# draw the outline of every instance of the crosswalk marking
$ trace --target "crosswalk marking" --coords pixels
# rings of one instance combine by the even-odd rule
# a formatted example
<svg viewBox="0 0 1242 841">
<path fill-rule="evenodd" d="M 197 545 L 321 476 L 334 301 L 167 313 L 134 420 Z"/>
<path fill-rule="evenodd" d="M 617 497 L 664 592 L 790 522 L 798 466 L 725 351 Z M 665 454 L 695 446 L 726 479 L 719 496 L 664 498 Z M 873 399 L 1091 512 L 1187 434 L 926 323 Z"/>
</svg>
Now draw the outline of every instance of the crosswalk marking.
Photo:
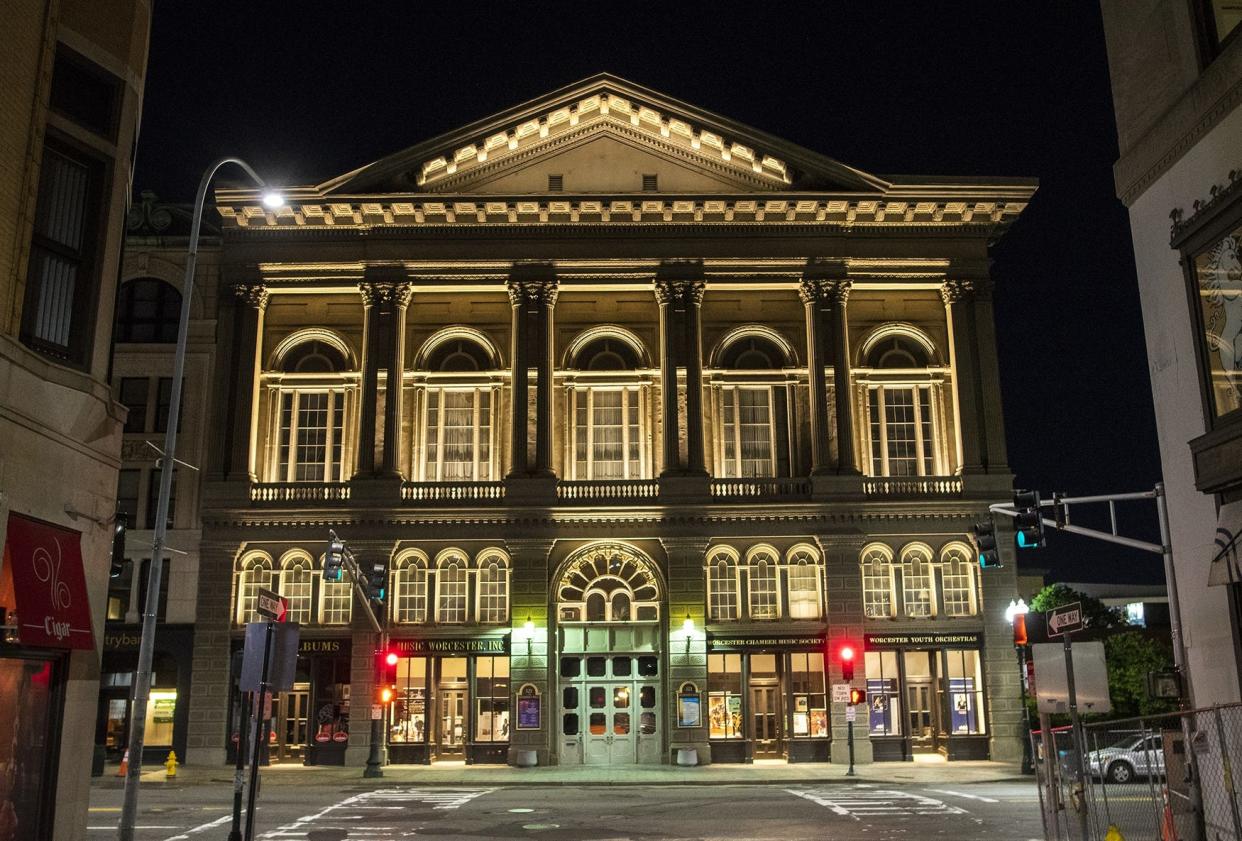
<svg viewBox="0 0 1242 841">
<path fill-rule="evenodd" d="M 304 816 L 277 828 L 260 834 L 260 838 L 275 841 L 293 841 L 306 838 L 312 830 L 333 829 L 347 833 L 343 838 L 362 839 L 378 839 L 392 836 L 400 829 L 392 823 L 399 818 L 401 811 L 423 805 L 438 810 L 457 809 L 478 797 L 493 792 L 496 788 L 471 788 L 412 787 L 377 789 L 352 796 L 313 814 Z"/>
<path fill-rule="evenodd" d="M 858 787 L 833 786 L 810 789 L 785 789 L 788 793 L 816 803 L 841 816 L 861 820 L 865 817 L 888 817 L 958 815 L 969 814 L 966 810 L 945 803 L 939 800 L 910 792 Z"/>
</svg>

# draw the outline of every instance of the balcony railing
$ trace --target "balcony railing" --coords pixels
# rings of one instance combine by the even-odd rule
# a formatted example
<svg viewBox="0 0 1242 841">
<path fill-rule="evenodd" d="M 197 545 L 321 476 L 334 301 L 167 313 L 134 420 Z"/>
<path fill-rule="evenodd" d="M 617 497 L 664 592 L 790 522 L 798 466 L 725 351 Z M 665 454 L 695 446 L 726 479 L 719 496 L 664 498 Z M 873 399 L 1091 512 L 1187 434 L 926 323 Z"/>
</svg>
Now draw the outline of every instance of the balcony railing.
<svg viewBox="0 0 1242 841">
<path fill-rule="evenodd" d="M 711 497 L 718 499 L 734 499 L 743 500 L 766 499 L 796 499 L 809 498 L 811 491 L 810 479 L 802 478 L 772 477 L 770 478 L 744 478 L 712 479 L 710 483 Z"/>
<path fill-rule="evenodd" d="M 583 504 L 595 502 L 641 503 L 655 501 L 659 494 L 659 481 L 644 479 L 630 479 L 628 480 L 563 480 L 558 483 L 557 492 L 558 501 L 567 504 Z"/>
<path fill-rule="evenodd" d="M 401 501 L 442 504 L 467 504 L 503 501 L 505 494 L 503 482 L 403 482 L 401 486 Z"/>
<path fill-rule="evenodd" d="M 282 482 L 273 483 L 252 483 L 250 487 L 250 498 L 252 502 L 262 503 L 344 502 L 350 499 L 350 487 L 348 483 Z"/>
<path fill-rule="evenodd" d="M 863 493 L 868 496 L 945 496 L 960 495 L 964 489 L 961 476 L 929 476 L 925 477 L 863 477 Z"/>
</svg>

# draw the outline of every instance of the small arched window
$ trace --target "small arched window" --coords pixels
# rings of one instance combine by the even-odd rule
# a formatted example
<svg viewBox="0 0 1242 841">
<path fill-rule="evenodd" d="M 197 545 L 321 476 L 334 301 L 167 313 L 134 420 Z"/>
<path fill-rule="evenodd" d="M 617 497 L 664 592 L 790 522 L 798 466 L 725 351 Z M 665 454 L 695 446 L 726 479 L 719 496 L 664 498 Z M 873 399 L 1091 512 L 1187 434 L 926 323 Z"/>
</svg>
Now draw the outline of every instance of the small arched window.
<svg viewBox="0 0 1242 841">
<path fill-rule="evenodd" d="M 509 562 L 504 553 L 497 550 L 488 550 L 480 555 L 477 562 L 477 602 L 476 613 L 477 621 L 481 623 L 499 624 L 507 621 L 509 612 Z"/>
<path fill-rule="evenodd" d="M 922 544 L 910 544 L 902 550 L 902 573 L 903 607 L 905 615 L 910 618 L 929 618 L 935 616 L 935 603 L 934 582 L 932 570 L 932 557 L 929 548 Z"/>
<path fill-rule="evenodd" d="M 400 555 L 395 562 L 392 582 L 394 619 L 399 623 L 424 623 L 427 619 L 427 580 L 428 564 L 426 556 L 419 552 L 413 551 Z"/>
<path fill-rule="evenodd" d="M 971 549 L 962 543 L 950 543 L 943 548 L 940 555 L 942 574 L 942 597 L 946 616 L 954 617 L 964 617 L 973 616 L 977 613 L 975 579 L 975 566 Z"/>
<path fill-rule="evenodd" d="M 464 554 L 456 550 L 446 550 L 437 561 L 436 580 L 436 622 L 448 624 L 459 624 L 467 621 L 468 605 L 468 561 Z"/>
<path fill-rule="evenodd" d="M 264 552 L 251 552 L 244 555 L 238 565 L 236 595 L 235 620 L 239 625 L 261 620 L 257 612 L 258 589 L 271 587 L 273 583 L 272 578 L 273 566 L 271 557 Z"/>
<path fill-rule="evenodd" d="M 788 554 L 787 566 L 789 615 L 791 619 L 819 619 L 822 614 L 821 604 L 822 568 L 819 553 L 809 546 L 795 546 Z"/>
<path fill-rule="evenodd" d="M 310 557 L 301 551 L 286 553 L 281 563 L 280 582 L 280 592 L 287 604 L 286 621 L 307 624 L 312 620 L 312 599 L 314 574 Z"/>
<path fill-rule="evenodd" d="M 717 547 L 709 554 L 707 562 L 708 616 L 713 621 L 734 621 L 739 619 L 739 584 L 737 554 L 731 547 Z"/>
<path fill-rule="evenodd" d="M 748 573 L 748 601 L 749 615 L 751 619 L 767 620 L 780 618 L 779 568 L 778 557 L 774 551 L 768 547 L 756 547 L 750 551 L 747 561 Z"/>
<path fill-rule="evenodd" d="M 124 343 L 175 343 L 177 338 L 182 300 L 180 291 L 167 282 L 154 278 L 140 278 L 127 281 L 122 284 L 118 294 L 114 341 Z"/>
<path fill-rule="evenodd" d="M 894 616 L 894 584 L 891 549 L 884 544 L 871 544 L 863 549 L 860 560 L 864 606 L 864 613 L 867 618 L 890 618 Z"/>
</svg>

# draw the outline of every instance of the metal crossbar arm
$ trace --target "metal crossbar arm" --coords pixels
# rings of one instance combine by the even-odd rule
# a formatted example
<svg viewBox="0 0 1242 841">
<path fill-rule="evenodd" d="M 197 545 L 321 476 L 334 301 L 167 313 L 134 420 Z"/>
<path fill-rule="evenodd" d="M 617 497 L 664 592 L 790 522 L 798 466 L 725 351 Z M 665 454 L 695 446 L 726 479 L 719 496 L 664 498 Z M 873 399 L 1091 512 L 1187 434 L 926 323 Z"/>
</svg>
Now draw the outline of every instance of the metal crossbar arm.
<svg viewBox="0 0 1242 841">
<path fill-rule="evenodd" d="M 363 609 L 374 632 L 383 634 L 383 629 L 371 606 L 369 591 L 362 585 L 361 573 L 351 550 L 346 548 L 344 552 L 344 559 L 353 583 L 353 588 L 358 597 Z"/>
<path fill-rule="evenodd" d="M 1145 499 L 1155 499 L 1155 492 L 1138 493 L 1074 498 L 1065 498 L 1055 501 L 1040 501 L 1040 508 L 1055 508 L 1058 504 L 1065 507 L 1066 517 L 1064 522 L 1059 522 L 1054 519 L 1040 516 L 1041 522 L 1046 526 L 1061 531 L 1093 538 L 1156 554 L 1164 554 L 1166 548 L 1162 545 L 1124 536 L 1117 533 L 1117 523 L 1113 503 L 1117 501 Z M 1075 525 L 1069 522 L 1068 506 L 1072 503 L 1082 504 L 1109 502 L 1112 532 Z M 1013 518 L 1017 517 L 1018 513 L 1012 504 L 992 504 L 989 508 L 991 513 Z"/>
</svg>

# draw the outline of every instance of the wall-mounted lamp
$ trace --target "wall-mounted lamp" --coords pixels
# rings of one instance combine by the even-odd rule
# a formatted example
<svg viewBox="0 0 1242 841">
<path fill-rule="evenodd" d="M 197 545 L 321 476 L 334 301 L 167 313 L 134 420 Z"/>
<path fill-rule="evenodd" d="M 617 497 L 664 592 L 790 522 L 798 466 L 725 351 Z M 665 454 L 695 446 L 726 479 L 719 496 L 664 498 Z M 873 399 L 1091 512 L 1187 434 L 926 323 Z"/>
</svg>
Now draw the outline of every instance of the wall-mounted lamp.
<svg viewBox="0 0 1242 841">
<path fill-rule="evenodd" d="M 683 630 L 685 638 L 686 649 L 686 653 L 689 653 L 692 639 L 694 633 L 695 625 L 693 620 L 688 613 L 683 623 Z"/>
<path fill-rule="evenodd" d="M 532 641 L 534 633 L 534 622 L 529 614 L 523 625 L 523 630 L 527 647 L 527 655 L 529 659 L 532 655 Z"/>
</svg>

